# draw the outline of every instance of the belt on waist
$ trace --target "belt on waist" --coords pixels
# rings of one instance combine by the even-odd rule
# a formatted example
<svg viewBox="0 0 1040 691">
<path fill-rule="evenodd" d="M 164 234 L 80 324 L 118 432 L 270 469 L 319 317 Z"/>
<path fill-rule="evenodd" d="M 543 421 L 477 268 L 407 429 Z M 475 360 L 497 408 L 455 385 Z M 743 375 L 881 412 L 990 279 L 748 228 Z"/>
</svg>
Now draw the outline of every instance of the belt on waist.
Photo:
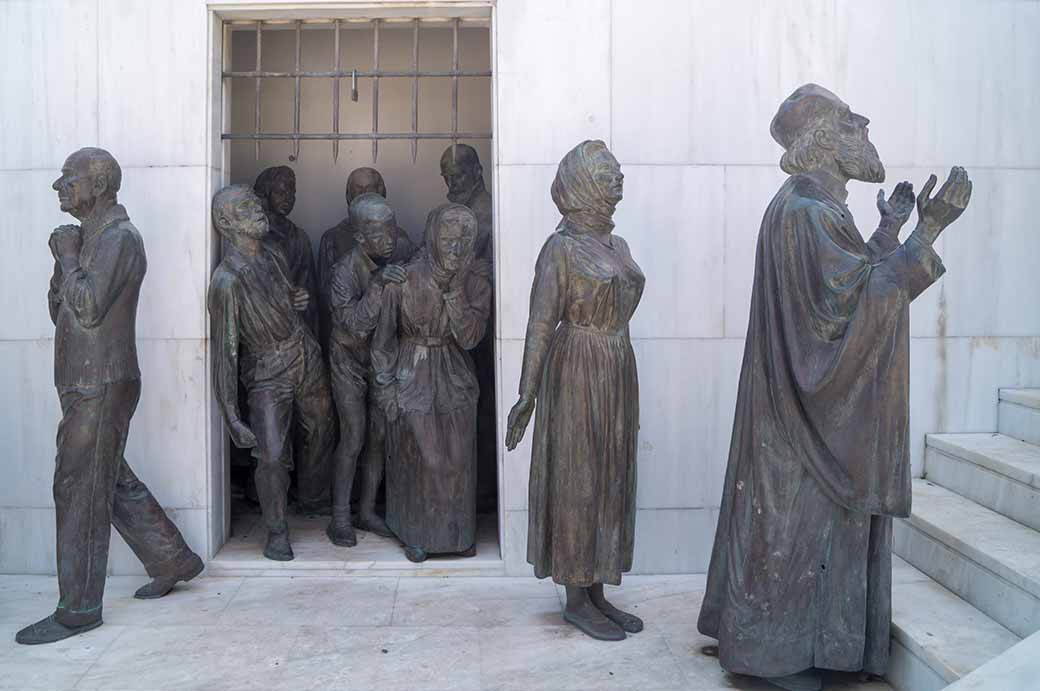
<svg viewBox="0 0 1040 691">
<path fill-rule="evenodd" d="M 561 322 L 561 328 L 578 332 L 607 337 L 621 337 L 625 335 L 628 330 L 624 328 L 615 330 L 580 325 L 569 322 Z"/>
<path fill-rule="evenodd" d="M 303 333 L 302 329 L 298 329 L 286 339 L 264 346 L 250 346 L 248 349 L 248 355 L 256 357 L 274 354 L 287 351 L 300 345 L 303 339 Z"/>
<path fill-rule="evenodd" d="M 430 346 L 440 346 L 447 345 L 452 339 L 440 337 L 413 335 L 403 337 L 403 342 L 417 345 Z"/>
</svg>

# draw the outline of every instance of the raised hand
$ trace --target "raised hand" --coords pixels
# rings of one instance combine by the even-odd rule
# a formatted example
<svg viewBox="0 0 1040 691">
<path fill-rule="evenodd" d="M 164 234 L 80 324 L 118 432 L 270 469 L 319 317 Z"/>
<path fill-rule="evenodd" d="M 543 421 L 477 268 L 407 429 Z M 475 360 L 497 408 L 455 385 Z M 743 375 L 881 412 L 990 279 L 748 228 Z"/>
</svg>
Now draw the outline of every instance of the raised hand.
<svg viewBox="0 0 1040 691">
<path fill-rule="evenodd" d="M 519 444 L 523 437 L 535 407 L 535 400 L 530 398 L 521 397 L 511 410 L 508 417 L 506 443 L 507 449 L 511 451 Z"/>
<path fill-rule="evenodd" d="M 385 282 L 404 283 L 407 278 L 407 271 L 403 266 L 395 264 L 389 264 L 382 270 L 381 275 Z"/>
<path fill-rule="evenodd" d="M 969 203 L 972 191 L 972 184 L 965 170 L 960 167 L 953 167 L 947 179 L 935 197 L 928 198 L 937 181 L 935 174 L 930 176 L 917 199 L 917 204 L 919 219 L 919 227 L 922 231 L 926 240 L 931 243 L 952 223 L 961 215 Z"/>
<path fill-rule="evenodd" d="M 65 224 L 54 229 L 49 239 L 48 244 L 55 259 L 60 261 L 63 256 L 71 256 L 78 257 L 82 244 L 82 239 L 81 230 L 79 226 L 72 224 Z"/>
<path fill-rule="evenodd" d="M 893 191 L 891 197 L 886 201 L 884 191 L 880 189 L 877 196 L 877 207 L 881 215 L 881 225 L 887 232 L 897 237 L 899 232 L 908 219 L 914 207 L 915 200 L 912 183 L 904 181 L 898 184 Z"/>
<path fill-rule="evenodd" d="M 291 297 L 294 309 L 297 311 L 306 311 L 309 306 L 309 292 L 305 289 L 294 289 Z"/>
</svg>

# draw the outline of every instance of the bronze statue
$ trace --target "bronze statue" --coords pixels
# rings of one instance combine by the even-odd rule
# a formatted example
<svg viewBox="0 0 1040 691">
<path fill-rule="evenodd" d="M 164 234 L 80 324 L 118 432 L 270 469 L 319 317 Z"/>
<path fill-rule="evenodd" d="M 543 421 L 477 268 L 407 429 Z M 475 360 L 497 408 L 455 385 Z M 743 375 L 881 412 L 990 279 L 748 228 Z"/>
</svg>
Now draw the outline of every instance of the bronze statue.
<svg viewBox="0 0 1040 691">
<path fill-rule="evenodd" d="M 347 178 L 345 193 L 349 214 L 335 226 L 325 231 L 321 237 L 318 259 L 318 278 L 321 301 L 320 312 L 321 343 L 327 346 L 332 328 L 330 313 L 330 297 L 329 293 L 334 265 L 351 251 L 355 245 L 355 231 L 352 227 L 349 212 L 349 207 L 353 200 L 365 193 L 375 193 L 387 199 L 387 190 L 382 176 L 375 168 L 361 167 L 352 171 Z M 405 231 L 397 227 L 395 231 L 396 238 L 394 254 L 391 258 L 392 263 L 401 264 L 407 263 L 417 249 Z"/>
<path fill-rule="evenodd" d="M 918 226 L 902 245 L 897 236 L 915 206 L 912 185 L 901 182 L 887 201 L 879 190 L 880 225 L 865 243 L 845 202 L 849 180 L 883 183 L 886 173 L 867 131 L 868 121 L 827 89 L 807 83 L 782 103 L 771 125 L 772 136 L 785 150 L 780 165 L 789 176 L 766 210 L 760 230 L 749 323 L 727 471 L 699 630 L 718 639 L 720 664 L 731 672 L 764 677 L 784 689 L 820 689 L 818 668 L 884 675 L 888 664 L 891 609 L 891 517 L 909 515 L 911 494 L 908 442 L 909 304 L 945 271 L 931 243 L 966 208 L 973 188 L 963 168 L 954 168 L 936 197 L 929 198 L 937 179 L 932 175 L 917 198 Z"/>
<path fill-rule="evenodd" d="M 326 532 L 334 544 L 350 547 L 357 543 L 350 517 L 350 501 L 358 457 L 364 447 L 358 528 L 390 538 L 393 534 L 375 512 L 377 494 L 383 479 L 385 453 L 386 419 L 381 407 L 370 404 L 369 385 L 374 374 L 371 365 L 371 335 L 377 324 L 386 282 L 403 283 L 407 272 L 400 264 L 390 263 L 396 251 L 398 232 L 394 211 L 382 196 L 374 192 L 361 194 L 350 205 L 351 224 L 355 231 L 356 241 L 349 253 L 333 266 L 329 290 L 332 327 L 328 351 L 335 406 L 339 416 L 340 440 L 335 453 L 333 481 L 333 516 Z"/>
<path fill-rule="evenodd" d="M 78 219 L 82 225 L 63 225 L 54 230 L 48 242 L 55 261 L 48 297 L 51 318 L 55 325 L 55 380 L 63 415 L 58 431 L 54 485 L 57 537 L 57 569 L 60 597 L 54 614 L 17 632 L 16 641 L 22 644 L 50 643 L 100 627 L 111 530 L 113 525 L 144 565 L 152 581 L 138 590 L 134 596 L 145 599 L 164 597 L 178 581 L 188 581 L 202 572 L 204 566 L 147 488 L 133 473 L 123 455 L 130 423 L 140 397 L 141 383 L 137 357 L 135 323 L 139 294 L 147 264 L 142 239 L 117 199 L 122 169 L 109 152 L 96 148 L 84 148 L 69 156 L 52 188 L 57 191 L 61 209 Z"/>
<path fill-rule="evenodd" d="M 254 478 L 268 535 L 264 557 L 284 561 L 293 559 L 285 513 L 290 470 L 293 466 L 292 423 L 298 424 L 303 438 L 301 466 L 318 467 L 320 458 L 328 457 L 332 444 L 332 405 L 327 371 L 318 342 L 300 315 L 308 308 L 308 293 L 290 280 L 283 255 L 265 242 L 270 224 L 258 197 L 247 186 L 235 185 L 222 189 L 213 198 L 212 215 L 215 228 L 226 241 L 225 256 L 211 278 L 208 301 L 213 341 L 213 387 L 231 438 L 238 448 L 252 448 L 257 462 Z M 242 418 L 238 405 L 238 381 L 245 387 L 250 415 L 248 425 Z"/>
<path fill-rule="evenodd" d="M 643 629 L 642 620 L 613 606 L 604 598 L 603 583 L 618 585 L 632 566 L 636 509 L 636 463 L 639 420 L 637 368 L 627 326 L 642 296 L 645 278 L 624 240 L 613 232 L 612 214 L 622 198 L 623 178 L 619 164 L 602 141 L 584 141 L 563 157 L 550 193 L 563 218 L 544 245 L 537 260 L 526 337 L 519 399 L 509 414 L 506 444 L 511 451 L 519 443 L 537 403 L 529 491 L 528 559 L 539 578 L 550 577 L 567 588 L 565 619 L 593 638 L 616 641 Z"/>
<path fill-rule="evenodd" d="M 383 290 L 383 306 L 371 347 L 380 399 L 389 420 L 387 439 L 387 523 L 404 544 L 407 558 L 418 563 L 431 554 L 448 553 L 475 554 L 476 528 L 476 407 L 479 391 L 469 351 L 486 333 L 491 293 L 488 264 L 474 257 L 478 221 L 471 210 L 459 204 L 446 204 L 430 212 L 426 225 L 425 248 L 408 267 L 404 283 L 387 283 Z"/>
<path fill-rule="evenodd" d="M 497 496 L 497 457 L 493 327 L 494 321 L 494 301 L 492 297 L 492 312 L 489 316 L 487 334 L 471 352 L 480 386 L 477 427 L 478 449 L 478 472 L 477 498 L 479 511 L 494 512 Z M 492 198 L 485 186 L 482 167 L 475 149 L 467 144 L 456 144 L 454 149 L 450 146 L 443 151 L 440 161 L 441 174 L 447 188 L 447 199 L 451 202 L 466 205 L 474 212 L 478 221 L 478 235 L 474 256 L 493 265 L 492 224 Z"/>
</svg>

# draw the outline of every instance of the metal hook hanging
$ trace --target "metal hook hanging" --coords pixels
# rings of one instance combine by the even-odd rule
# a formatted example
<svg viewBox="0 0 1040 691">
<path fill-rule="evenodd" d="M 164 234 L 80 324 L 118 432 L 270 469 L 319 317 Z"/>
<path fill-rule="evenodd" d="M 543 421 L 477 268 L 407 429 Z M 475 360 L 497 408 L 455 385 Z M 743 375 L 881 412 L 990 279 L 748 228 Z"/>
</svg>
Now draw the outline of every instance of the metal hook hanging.
<svg viewBox="0 0 1040 691">
<path fill-rule="evenodd" d="M 359 101 L 359 96 L 357 82 L 357 72 L 356 68 L 352 70 L 351 93 L 351 100 L 355 102 Z"/>
</svg>

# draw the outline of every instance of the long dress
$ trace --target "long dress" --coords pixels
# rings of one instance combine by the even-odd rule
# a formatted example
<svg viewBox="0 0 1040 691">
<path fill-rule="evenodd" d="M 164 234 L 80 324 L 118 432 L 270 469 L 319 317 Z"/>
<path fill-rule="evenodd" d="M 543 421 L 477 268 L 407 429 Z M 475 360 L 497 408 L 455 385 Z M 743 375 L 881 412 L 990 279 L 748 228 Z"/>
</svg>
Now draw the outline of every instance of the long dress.
<svg viewBox="0 0 1040 691">
<path fill-rule="evenodd" d="M 749 323 L 721 509 L 698 630 L 719 639 L 720 663 L 728 671 L 759 676 L 782 676 L 813 667 L 884 674 L 888 660 L 891 605 L 891 520 L 910 513 L 910 477 L 908 443 L 909 303 L 945 271 L 933 249 L 912 238 L 902 245 L 882 230 L 864 242 L 847 207 L 807 176 L 795 175 L 784 184 L 765 213 L 760 231 Z"/>
<path fill-rule="evenodd" d="M 528 559 L 540 579 L 549 576 L 558 583 L 583 587 L 597 583 L 620 584 L 621 574 L 631 569 L 634 546 L 638 413 L 638 387 L 636 362 L 627 327 L 642 295 L 645 278 L 622 238 L 611 234 L 601 236 L 566 221 L 544 244 L 536 265 L 520 390 L 521 395 L 537 397 L 529 491 Z"/>
<path fill-rule="evenodd" d="M 371 347 L 377 385 L 388 380 L 397 383 L 392 395 L 399 414 L 389 416 L 386 465 L 387 525 L 407 545 L 433 554 L 464 552 L 476 543 L 476 420 L 479 386 L 469 352 L 485 336 L 492 292 L 487 269 L 481 264 L 470 269 L 462 289 L 443 293 L 434 280 L 430 252 L 424 250 L 407 268 L 408 277 L 404 284 L 389 284 L 384 291 L 384 305 Z"/>
</svg>

